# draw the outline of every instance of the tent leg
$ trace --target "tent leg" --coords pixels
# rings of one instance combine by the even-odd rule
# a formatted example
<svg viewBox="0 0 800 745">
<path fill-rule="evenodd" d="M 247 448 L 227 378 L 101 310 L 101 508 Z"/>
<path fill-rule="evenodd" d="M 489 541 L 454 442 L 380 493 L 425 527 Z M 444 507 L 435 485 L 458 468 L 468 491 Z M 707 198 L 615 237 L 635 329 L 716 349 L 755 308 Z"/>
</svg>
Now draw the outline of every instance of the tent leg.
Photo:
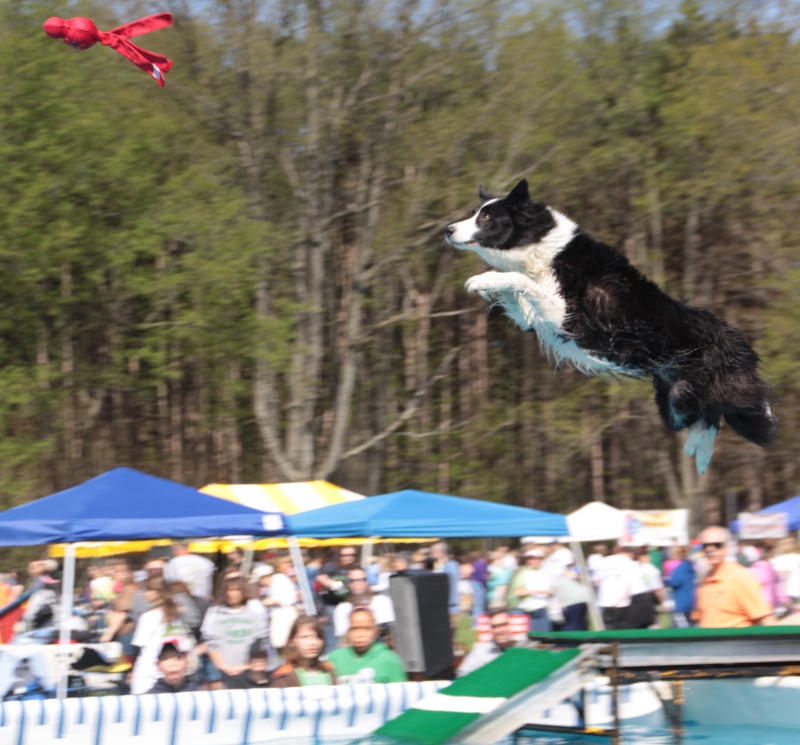
<svg viewBox="0 0 800 745">
<path fill-rule="evenodd" d="M 74 542 L 66 545 L 64 556 L 61 605 L 60 610 L 58 663 L 57 699 L 63 699 L 67 697 L 70 657 L 71 621 L 73 609 L 76 556 L 76 548 Z"/>
<path fill-rule="evenodd" d="M 254 550 L 252 545 L 252 541 L 256 539 L 252 536 L 250 538 L 251 542 L 247 547 L 244 551 L 242 564 L 241 567 L 241 575 L 244 579 L 249 581 L 249 577 L 253 566 Z"/>
<path fill-rule="evenodd" d="M 362 547 L 361 566 L 364 571 L 367 570 L 371 563 L 374 550 L 374 546 L 375 538 L 373 537 L 366 538 Z"/>
<path fill-rule="evenodd" d="M 589 573 L 587 564 L 581 543 L 578 541 L 571 541 L 570 546 L 577 560 L 580 567 L 581 580 L 587 589 L 589 597 L 589 614 L 594 630 L 601 631 L 605 629 L 604 623 L 600 612 L 594 587 Z"/>
<path fill-rule="evenodd" d="M 298 585 L 300 589 L 303 602 L 306 614 L 312 616 L 317 615 L 316 605 L 308 578 L 299 544 L 295 536 L 287 536 L 287 542 L 294 567 Z"/>
</svg>

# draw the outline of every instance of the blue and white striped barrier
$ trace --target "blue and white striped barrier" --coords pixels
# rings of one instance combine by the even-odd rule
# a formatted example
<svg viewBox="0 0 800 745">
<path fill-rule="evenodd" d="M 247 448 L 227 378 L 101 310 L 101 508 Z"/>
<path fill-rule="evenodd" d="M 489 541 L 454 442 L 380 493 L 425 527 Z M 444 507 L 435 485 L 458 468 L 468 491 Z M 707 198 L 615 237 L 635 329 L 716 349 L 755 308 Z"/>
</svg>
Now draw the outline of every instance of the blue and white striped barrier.
<svg viewBox="0 0 800 745">
<path fill-rule="evenodd" d="M 0 744 L 5 745 L 38 745 L 43 742 L 58 745 L 251 745 L 302 742 L 310 745 L 321 742 L 347 741 L 370 733 L 420 700 L 447 685 L 446 680 L 372 685 L 240 690 L 134 696 L 104 696 L 84 698 L 17 701 L 0 703 Z"/>
</svg>

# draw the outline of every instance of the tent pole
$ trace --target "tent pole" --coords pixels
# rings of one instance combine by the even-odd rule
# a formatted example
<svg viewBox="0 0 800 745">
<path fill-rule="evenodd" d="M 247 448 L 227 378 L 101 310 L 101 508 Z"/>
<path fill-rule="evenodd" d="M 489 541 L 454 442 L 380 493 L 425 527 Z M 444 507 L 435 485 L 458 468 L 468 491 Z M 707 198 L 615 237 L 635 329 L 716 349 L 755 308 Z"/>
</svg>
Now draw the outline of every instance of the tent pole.
<svg viewBox="0 0 800 745">
<path fill-rule="evenodd" d="M 593 626 L 595 630 L 601 631 L 605 629 L 604 623 L 597 603 L 597 599 L 594 586 L 589 572 L 588 567 L 580 541 L 571 541 L 571 548 L 578 561 L 581 571 L 581 580 L 587 589 L 589 597 L 589 615 Z"/>
<path fill-rule="evenodd" d="M 71 621 L 73 609 L 76 556 L 76 547 L 74 543 L 66 544 L 64 555 L 61 604 L 60 609 L 58 664 L 57 699 L 63 699 L 67 697 L 68 681 L 70 663 L 69 646 L 71 635 Z"/>
<path fill-rule="evenodd" d="M 371 563 L 374 550 L 374 545 L 375 537 L 367 537 L 362 546 L 361 567 L 366 572 Z"/>
<path fill-rule="evenodd" d="M 250 539 L 251 542 L 244 551 L 241 569 L 241 576 L 249 581 L 249 578 L 253 563 L 254 551 L 252 543 L 255 537 L 251 536 Z"/>
<path fill-rule="evenodd" d="M 300 589 L 306 615 L 313 616 L 317 615 L 316 605 L 308 578 L 299 544 L 295 536 L 287 536 L 287 541 L 290 553 L 295 570 L 297 582 Z"/>
</svg>

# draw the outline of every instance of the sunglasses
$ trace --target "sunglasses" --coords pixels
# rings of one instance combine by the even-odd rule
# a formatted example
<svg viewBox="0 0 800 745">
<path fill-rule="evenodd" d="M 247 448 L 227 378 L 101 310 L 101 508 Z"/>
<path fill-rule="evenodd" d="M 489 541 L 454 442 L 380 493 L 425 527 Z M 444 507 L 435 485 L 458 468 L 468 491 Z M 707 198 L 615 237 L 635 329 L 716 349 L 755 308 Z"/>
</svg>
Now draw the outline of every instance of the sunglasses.
<svg viewBox="0 0 800 745">
<path fill-rule="evenodd" d="M 508 626 L 508 622 L 504 622 L 500 623 L 492 623 L 490 628 L 495 629 L 504 628 Z"/>
<path fill-rule="evenodd" d="M 721 549 L 725 544 L 721 542 L 710 542 L 702 544 L 703 550 L 710 549 L 717 549 L 715 550 Z"/>
</svg>

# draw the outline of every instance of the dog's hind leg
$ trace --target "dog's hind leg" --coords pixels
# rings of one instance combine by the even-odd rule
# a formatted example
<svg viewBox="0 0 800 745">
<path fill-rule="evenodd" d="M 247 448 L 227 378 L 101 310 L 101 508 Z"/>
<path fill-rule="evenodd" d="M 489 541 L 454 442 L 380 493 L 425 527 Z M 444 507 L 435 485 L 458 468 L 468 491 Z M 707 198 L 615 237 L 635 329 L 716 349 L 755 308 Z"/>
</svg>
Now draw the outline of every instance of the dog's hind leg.
<svg viewBox="0 0 800 745">
<path fill-rule="evenodd" d="M 695 457 L 696 467 L 699 474 L 705 474 L 714 452 L 715 440 L 719 431 L 717 427 L 702 419 L 697 421 L 689 427 L 688 434 L 684 444 L 684 454 L 690 457 Z"/>
<path fill-rule="evenodd" d="M 702 405 L 686 381 L 671 382 L 655 376 L 653 382 L 656 394 L 656 401 L 661 418 L 670 429 L 676 432 L 688 427 L 688 434 L 684 444 L 684 454 L 689 457 L 695 457 L 698 473 L 702 474 L 706 472 L 714 452 L 715 440 L 719 431 L 719 422 L 699 412 Z"/>
</svg>

